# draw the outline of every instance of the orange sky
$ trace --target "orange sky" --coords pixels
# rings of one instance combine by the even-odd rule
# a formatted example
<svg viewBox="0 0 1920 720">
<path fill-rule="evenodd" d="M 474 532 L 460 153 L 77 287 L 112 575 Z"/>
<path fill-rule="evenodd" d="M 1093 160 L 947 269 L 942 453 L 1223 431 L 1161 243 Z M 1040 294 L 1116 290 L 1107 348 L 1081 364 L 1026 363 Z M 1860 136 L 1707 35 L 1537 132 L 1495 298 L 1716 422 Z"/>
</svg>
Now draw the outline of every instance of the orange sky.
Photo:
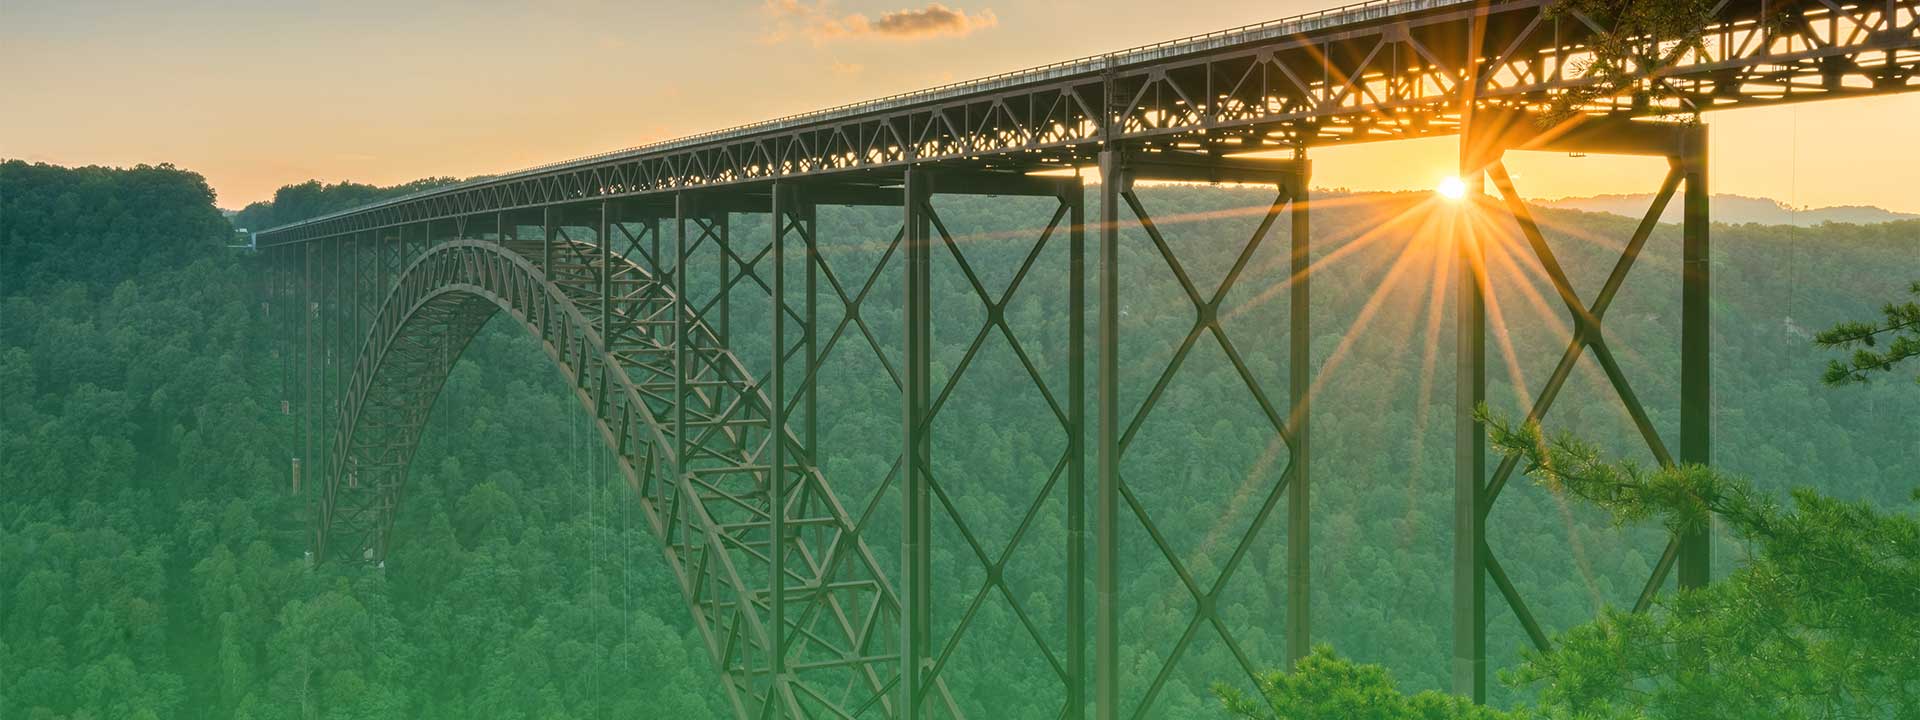
<svg viewBox="0 0 1920 720">
<path fill-rule="evenodd" d="M 170 162 L 205 174 L 228 209 L 267 197 L 280 185 L 312 178 L 391 184 L 425 176 L 493 173 L 953 81 L 1327 7 L 1328 0 L 1240 0 L 1171 4 L 1158 0 L 1069 0 L 1017 3 L 1006 0 L 950 0 L 951 8 L 901 0 L 748 0 L 684 4 L 611 0 L 412 0 L 309 2 L 274 0 L 3 0 L 0 14 L 0 157 L 74 165 Z M 1920 111 L 1920 94 L 1708 116 L 1715 134 L 1714 191 L 1772 197 L 1802 205 L 1868 204 L 1920 213 L 1920 144 L 1905 142 Z M 1446 175 L 1455 155 L 1451 139 L 1316 150 L 1317 185 L 1361 189 L 1427 188 Z M 1525 193 L 1539 197 L 1651 191 L 1660 174 L 1644 161 L 1548 156 L 1514 163 Z"/>
</svg>

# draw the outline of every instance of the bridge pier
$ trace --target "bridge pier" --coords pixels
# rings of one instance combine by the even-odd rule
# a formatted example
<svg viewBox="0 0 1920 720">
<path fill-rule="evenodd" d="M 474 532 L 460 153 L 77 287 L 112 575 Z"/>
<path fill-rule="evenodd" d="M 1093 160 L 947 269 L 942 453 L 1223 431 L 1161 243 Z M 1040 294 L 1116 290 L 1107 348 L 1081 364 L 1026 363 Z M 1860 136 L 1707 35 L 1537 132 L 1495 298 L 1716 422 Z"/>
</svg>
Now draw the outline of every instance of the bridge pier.
<svg viewBox="0 0 1920 720">
<path fill-rule="evenodd" d="M 1525 422 L 1541 422 L 1580 359 L 1591 352 L 1655 460 L 1663 466 L 1711 462 L 1711 354 L 1707 127 L 1697 123 L 1662 123 L 1583 116 L 1549 127 L 1532 114 L 1484 109 L 1475 113 L 1461 139 L 1460 169 L 1471 207 L 1510 218 L 1569 313 L 1572 335 L 1559 361 L 1531 403 Z M 1487 579 L 1491 580 L 1537 650 L 1548 651 L 1552 644 L 1485 539 L 1486 520 L 1501 492 L 1518 469 L 1518 456 L 1504 456 L 1489 476 L 1486 470 L 1486 428 L 1475 412 L 1486 400 L 1486 315 L 1489 287 L 1485 261 L 1487 243 L 1496 240 L 1465 221 L 1454 229 L 1457 249 L 1456 320 L 1455 491 L 1453 573 L 1453 693 L 1484 703 L 1486 696 Z M 1662 185 L 1607 280 L 1590 303 L 1579 296 L 1505 167 L 1504 157 L 1511 150 L 1664 157 L 1670 166 Z M 1677 191 L 1684 187 L 1682 236 L 1679 454 L 1672 454 L 1615 359 L 1602 326 L 1606 312 Z M 1710 529 L 1672 538 L 1638 596 L 1634 611 L 1645 611 L 1677 563 L 1679 588 L 1699 588 L 1710 580 Z M 1498 199 L 1486 194 L 1487 180 L 1492 180 Z"/>
<path fill-rule="evenodd" d="M 1046 244 L 1063 228 L 1067 237 L 1068 332 L 1066 404 L 1055 408 L 1067 441 L 1060 465 L 1067 481 L 1066 616 L 1066 662 L 1055 661 L 1039 637 L 1065 687 L 1065 716 L 1079 717 L 1085 696 L 1084 441 L 1084 190 L 1079 178 L 1040 177 L 1017 173 L 913 165 L 904 172 L 901 203 L 903 209 L 905 364 L 902 387 L 902 551 L 899 718 L 930 717 L 937 708 L 954 717 L 965 716 L 943 684 L 942 673 L 988 594 L 996 591 L 1016 603 L 1003 575 L 1014 548 L 983 548 L 933 475 L 933 423 L 988 335 L 998 330 L 1016 350 L 1020 341 L 1004 316 L 1007 305 Z M 963 247 L 943 221 L 933 202 L 937 194 L 1050 198 L 1056 202 L 1021 271 L 997 297 L 989 293 L 966 260 Z M 933 383 L 933 262 L 939 247 L 944 247 L 986 312 L 985 324 L 975 332 L 974 342 L 939 388 Z M 953 636 L 934 638 L 931 620 L 937 606 L 931 554 L 936 508 L 943 510 L 986 575 L 984 586 L 944 592 L 940 596 L 959 597 L 971 591 L 972 601 L 958 616 Z M 1040 375 L 1030 375 L 1035 390 L 1051 404 L 1058 393 Z M 1042 491 L 1027 511 L 1027 521 L 1011 542 L 1015 544 L 1049 494 Z"/>
<path fill-rule="evenodd" d="M 1212 627 L 1251 679 L 1260 671 L 1225 626 L 1216 603 L 1282 496 L 1286 499 L 1288 589 L 1286 661 L 1290 665 L 1311 650 L 1311 547 L 1308 433 L 1312 377 L 1309 273 L 1311 258 L 1308 179 L 1312 168 L 1303 151 L 1290 160 L 1217 157 L 1170 151 L 1147 152 L 1120 146 L 1099 153 L 1102 200 L 1098 299 L 1097 468 L 1096 528 L 1095 713 L 1099 720 L 1120 718 L 1121 580 L 1125 571 L 1119 550 L 1121 524 L 1138 520 L 1197 606 L 1188 626 L 1144 692 L 1142 707 L 1150 707 L 1203 624 Z M 1288 451 L 1287 465 L 1266 493 L 1250 525 L 1210 586 L 1202 586 L 1163 538 L 1158 526 L 1133 497 L 1121 472 L 1121 462 L 1131 436 L 1153 410 L 1159 397 L 1203 334 L 1217 341 L 1267 420 L 1276 441 Z M 1186 338 L 1164 368 L 1134 416 L 1123 421 L 1120 412 L 1121 327 L 1120 238 L 1123 208 L 1150 240 L 1190 301 L 1196 318 Z M 1137 193 L 1136 180 L 1270 185 L 1277 193 L 1217 288 L 1197 288 Z M 1289 398 L 1285 411 L 1270 400 L 1261 381 L 1251 373 L 1221 322 L 1220 308 L 1284 211 L 1289 214 Z M 1123 516 L 1123 503 L 1133 512 Z"/>
<path fill-rule="evenodd" d="M 770 428 L 786 428 L 789 424 L 787 323 L 791 313 L 787 300 L 788 237 L 796 236 L 802 241 L 802 257 L 809 272 L 806 287 L 807 313 L 803 319 L 804 389 L 800 394 L 809 438 L 814 427 L 813 382 L 814 291 L 813 272 L 816 223 L 813 205 L 803 199 L 799 185 L 789 182 L 776 182 L 771 189 L 768 208 L 771 222 L 769 285 L 770 335 L 768 386 Z M 803 520 L 808 507 L 794 507 L 788 489 L 801 489 L 804 478 L 786 470 L 789 460 L 788 444 L 777 439 L 769 443 L 770 481 L 768 485 L 770 514 L 769 587 L 771 627 L 769 710 L 762 717 L 799 717 L 800 703 L 792 688 L 789 661 L 789 560 L 794 545 L 790 542 L 789 515 L 797 512 Z M 807 467 L 816 466 L 811 439 L 802 442 L 800 462 Z M 723 265 L 731 256 L 730 249 L 723 257 Z M 729 286 L 723 271 L 722 287 Z"/>
<path fill-rule="evenodd" d="M 930 621 L 932 611 L 931 574 L 931 396 L 931 203 L 930 169 L 910 165 L 904 176 L 905 292 L 903 303 L 905 345 L 903 401 L 902 526 L 900 591 L 903 597 L 900 659 L 900 717 L 918 720 L 930 712 L 925 698 L 931 689 L 928 675 L 933 655 Z"/>
</svg>

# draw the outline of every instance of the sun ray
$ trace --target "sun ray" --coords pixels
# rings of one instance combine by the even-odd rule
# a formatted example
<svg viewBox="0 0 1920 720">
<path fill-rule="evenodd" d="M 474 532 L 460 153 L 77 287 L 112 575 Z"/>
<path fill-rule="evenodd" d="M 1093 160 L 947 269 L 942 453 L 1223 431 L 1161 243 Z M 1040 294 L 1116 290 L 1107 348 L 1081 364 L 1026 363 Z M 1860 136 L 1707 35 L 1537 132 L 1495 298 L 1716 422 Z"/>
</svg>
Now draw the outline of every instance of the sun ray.
<svg viewBox="0 0 1920 720">
<path fill-rule="evenodd" d="M 1516 353 L 1496 284 L 1483 259 L 1476 257 L 1482 264 L 1479 273 L 1485 288 L 1484 295 L 1490 334 L 1496 338 L 1509 373 L 1509 382 L 1517 396 L 1521 407 L 1529 407 L 1533 404 L 1532 390 Z M 1579 538 L 1569 502 L 1562 493 L 1549 493 L 1561 517 L 1566 533 L 1568 546 L 1594 607 L 1599 607 L 1605 604 L 1599 589 L 1596 575 L 1583 543 Z M 1505 267 L 1511 268 L 1516 275 L 1520 274 L 1508 252 L 1512 241 L 1510 234 L 1498 232 L 1493 227 L 1490 218 L 1484 218 L 1483 227 L 1473 230 L 1476 238 L 1489 238 L 1492 242 L 1482 242 L 1481 247 Z M 1555 314 L 1544 312 L 1544 299 L 1540 299 L 1527 282 L 1513 283 L 1535 298 L 1542 307 L 1542 314 L 1552 318 Z M 1475 217 L 1470 223 L 1483 219 Z M 1476 216 L 1490 213 L 1475 213 Z"/>
<path fill-rule="evenodd" d="M 1430 211 L 1429 203 L 1420 203 L 1391 216 L 1384 222 L 1372 226 L 1352 239 L 1340 244 L 1334 251 L 1310 263 L 1305 273 L 1311 276 L 1323 274 L 1335 265 L 1351 256 L 1360 255 L 1361 251 L 1391 238 L 1391 231 L 1422 216 L 1415 214 Z M 1289 287 L 1293 279 L 1290 275 L 1289 280 L 1269 287 L 1230 310 L 1222 317 L 1231 318 L 1251 310 L 1273 300 Z M 1289 259 L 1283 258 L 1270 261 L 1261 268 L 1267 269 Z M 1375 263 L 1375 267 L 1388 261 L 1379 258 Z"/>
<path fill-rule="evenodd" d="M 1389 270 L 1370 296 L 1352 327 L 1343 337 L 1336 349 L 1314 374 L 1315 379 L 1306 393 L 1309 399 L 1318 397 L 1326 382 L 1333 377 L 1350 349 L 1361 337 L 1387 299 L 1403 288 L 1400 279 L 1411 269 L 1441 253 L 1434 252 L 1435 244 L 1418 242 L 1418 238 L 1402 247 Z M 1236 503 L 1249 498 L 1279 458 L 1285 440 L 1275 432 L 1264 448 L 1259 459 L 1245 476 L 1232 495 Z M 1194 553 L 1204 553 L 1217 546 L 1222 540 L 1227 528 L 1227 518 L 1223 516 L 1212 524 Z M 1431 206 L 1429 202 L 1395 216 L 1391 221 L 1395 224 L 1421 220 L 1423 229 L 1431 226 L 1432 212 L 1416 214 L 1412 210 Z M 1386 237 L 1387 225 L 1381 225 L 1361 237 Z M 1403 337 L 1413 332 L 1410 325 Z"/>
<path fill-rule="evenodd" d="M 1552 323 L 1555 336 L 1572 339 L 1573 327 L 1570 311 L 1556 293 L 1550 301 L 1538 289 L 1538 285 L 1551 285 L 1551 278 L 1539 263 L 1513 259 L 1519 252 L 1503 252 L 1499 257 L 1512 272 L 1538 282 L 1517 282 L 1513 285 L 1524 294 L 1545 321 Z M 1613 351 L 1624 372 L 1629 367 L 1648 367 L 1637 346 L 1629 345 Z M 1589 362 L 1576 363 L 1577 370 L 1596 385 L 1611 388 L 1611 382 L 1597 364 Z M 1618 416 L 1629 423 L 1633 422 L 1632 416 L 1623 403 L 1614 405 L 1613 410 Z M 1585 303 L 1584 298 L 1577 301 Z"/>
<path fill-rule="evenodd" d="M 1352 327 L 1347 331 L 1316 374 L 1310 392 L 1316 395 L 1345 359 L 1383 304 L 1385 298 L 1397 284 L 1401 278 L 1421 255 L 1420 244 L 1416 241 L 1403 250 L 1379 285 L 1371 294 L 1361 309 Z"/>
<path fill-rule="evenodd" d="M 1458 252 L 1436 253 L 1436 262 L 1429 263 L 1433 270 L 1428 285 L 1430 290 L 1425 325 L 1426 342 L 1421 343 L 1422 357 L 1416 403 L 1415 422 L 1406 492 L 1407 501 L 1406 528 L 1401 541 L 1402 548 L 1412 543 L 1414 518 L 1418 517 L 1419 504 L 1417 486 L 1421 475 L 1421 460 L 1424 453 L 1428 418 L 1433 398 L 1433 388 L 1439 348 L 1441 327 L 1447 303 L 1450 299 Z"/>
</svg>

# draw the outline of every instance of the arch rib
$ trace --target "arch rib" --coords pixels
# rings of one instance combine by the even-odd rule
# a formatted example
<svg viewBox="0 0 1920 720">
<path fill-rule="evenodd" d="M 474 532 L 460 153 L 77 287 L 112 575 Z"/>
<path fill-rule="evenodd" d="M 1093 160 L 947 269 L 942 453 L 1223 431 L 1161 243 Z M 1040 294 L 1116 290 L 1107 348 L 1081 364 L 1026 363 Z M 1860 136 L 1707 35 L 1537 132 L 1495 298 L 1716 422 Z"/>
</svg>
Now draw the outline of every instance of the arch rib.
<svg viewBox="0 0 1920 720">
<path fill-rule="evenodd" d="M 889 691 L 897 681 L 898 598 L 853 521 L 788 428 L 771 428 L 768 400 L 753 376 L 702 321 L 692 322 L 684 342 L 693 357 L 683 396 L 674 395 L 673 289 L 625 256 L 605 254 L 586 242 L 560 241 L 547 253 L 542 244 L 459 239 L 428 247 L 400 273 L 371 325 L 342 402 L 330 473 L 321 492 L 315 544 L 317 560 L 346 557 L 384 563 L 409 462 L 451 367 L 481 327 L 504 310 L 539 340 L 613 450 L 724 681 L 729 701 L 738 717 L 853 717 L 867 713 L 895 714 Z M 771 557 L 785 553 L 785 673 L 772 673 Z M 786 538 L 771 537 L 770 478 L 784 478 Z M 685 471 L 676 477 L 673 413 L 678 404 L 688 410 Z M 787 473 L 765 466 L 773 442 L 786 443 Z M 597 287 L 604 271 L 608 290 Z"/>
</svg>

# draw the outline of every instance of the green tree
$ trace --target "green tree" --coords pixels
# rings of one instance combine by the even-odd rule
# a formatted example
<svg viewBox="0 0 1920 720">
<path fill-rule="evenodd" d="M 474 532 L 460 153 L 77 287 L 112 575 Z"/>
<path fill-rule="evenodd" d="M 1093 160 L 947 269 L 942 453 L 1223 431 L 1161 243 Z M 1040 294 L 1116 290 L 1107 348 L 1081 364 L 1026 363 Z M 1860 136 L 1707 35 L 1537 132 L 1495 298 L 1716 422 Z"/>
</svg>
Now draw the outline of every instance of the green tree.
<svg viewBox="0 0 1920 720">
<path fill-rule="evenodd" d="M 1888 303 L 1882 309 L 1883 319 L 1877 322 L 1849 322 L 1820 333 L 1815 341 L 1827 348 L 1855 350 L 1846 360 L 1832 360 L 1824 378 L 1827 383 L 1834 385 L 1866 383 L 1874 374 L 1889 372 L 1903 362 L 1920 356 L 1920 302 L 1911 301 L 1902 303 Z M 1910 285 L 1909 292 L 1920 299 L 1920 280 Z M 1915 381 L 1920 383 L 1920 375 L 1916 375 Z"/>
<path fill-rule="evenodd" d="M 1877 509 L 1867 502 L 1843 502 L 1800 488 L 1786 506 L 1742 479 L 1702 466 L 1646 469 L 1630 463 L 1607 463 L 1593 446 L 1566 434 L 1547 440 L 1536 425 L 1516 427 L 1492 420 L 1491 441 L 1503 451 L 1524 457 L 1528 472 L 1552 488 L 1608 510 L 1621 524 L 1657 520 L 1675 532 L 1698 530 L 1713 522 L 1751 549 L 1751 555 L 1731 574 L 1700 589 L 1663 596 L 1655 613 L 1612 610 L 1562 636 L 1553 652 L 1532 654 L 1510 680 L 1542 687 L 1542 708 L 1579 717 L 1751 718 L 1756 717 L 1910 717 L 1920 712 L 1920 592 L 1920 517 Z"/>
<path fill-rule="evenodd" d="M 1294 672 L 1269 671 L 1258 678 L 1260 696 L 1254 697 L 1228 686 L 1218 685 L 1214 688 L 1231 716 L 1248 720 L 1264 720 L 1270 718 L 1345 718 L 1349 720 L 1525 720 L 1527 712 L 1506 712 L 1473 703 L 1466 698 L 1430 690 L 1408 695 L 1397 689 L 1391 675 L 1380 666 L 1359 663 L 1337 656 L 1329 646 L 1320 645 L 1298 663 Z"/>
<path fill-rule="evenodd" d="M 1664 83 L 1646 81 L 1649 76 L 1674 64 L 1689 53 L 1703 49 L 1704 35 L 1718 4 L 1712 0 L 1571 0 L 1555 4 L 1549 12 L 1558 17 L 1579 17 L 1599 24 L 1587 44 L 1594 57 L 1574 70 L 1592 83 L 1556 95 L 1545 121 L 1558 122 L 1582 111 L 1588 104 L 1598 99 L 1631 92 L 1636 110 L 1647 108 L 1653 99 L 1676 97 L 1677 93 Z M 1682 98 L 1687 114 L 1699 112 Z"/>
<path fill-rule="evenodd" d="M 1496 449 L 1524 460 L 1524 472 L 1551 489 L 1606 510 L 1618 526 L 1657 521 L 1674 533 L 1697 531 L 1714 523 L 1749 549 L 1749 557 L 1729 575 L 1702 588 L 1659 596 L 1651 613 L 1611 609 L 1559 636 L 1551 652 L 1530 652 L 1506 681 L 1540 692 L 1533 712 L 1552 718 L 1871 718 L 1920 716 L 1920 572 L 1920 516 L 1835 499 L 1802 487 L 1784 504 L 1744 479 L 1701 465 L 1648 468 L 1632 462 L 1611 462 L 1592 444 L 1564 432 L 1549 439 L 1537 423 L 1516 425 L 1491 415 L 1484 406 L 1478 412 Z M 1262 676 L 1258 700 L 1223 685 L 1215 689 L 1228 711 L 1240 717 L 1463 717 L 1464 710 L 1423 694 L 1408 697 L 1392 687 L 1381 669 L 1339 659 L 1323 646 L 1293 673 Z M 1895 335 L 1886 353 L 1859 352 L 1846 364 L 1836 361 L 1824 380 L 1831 385 L 1855 384 L 1919 355 L 1912 345 L 1920 308 L 1910 304 L 1886 306 L 1882 323 L 1846 323 L 1818 336 L 1820 345 L 1844 348 Z"/>
</svg>

